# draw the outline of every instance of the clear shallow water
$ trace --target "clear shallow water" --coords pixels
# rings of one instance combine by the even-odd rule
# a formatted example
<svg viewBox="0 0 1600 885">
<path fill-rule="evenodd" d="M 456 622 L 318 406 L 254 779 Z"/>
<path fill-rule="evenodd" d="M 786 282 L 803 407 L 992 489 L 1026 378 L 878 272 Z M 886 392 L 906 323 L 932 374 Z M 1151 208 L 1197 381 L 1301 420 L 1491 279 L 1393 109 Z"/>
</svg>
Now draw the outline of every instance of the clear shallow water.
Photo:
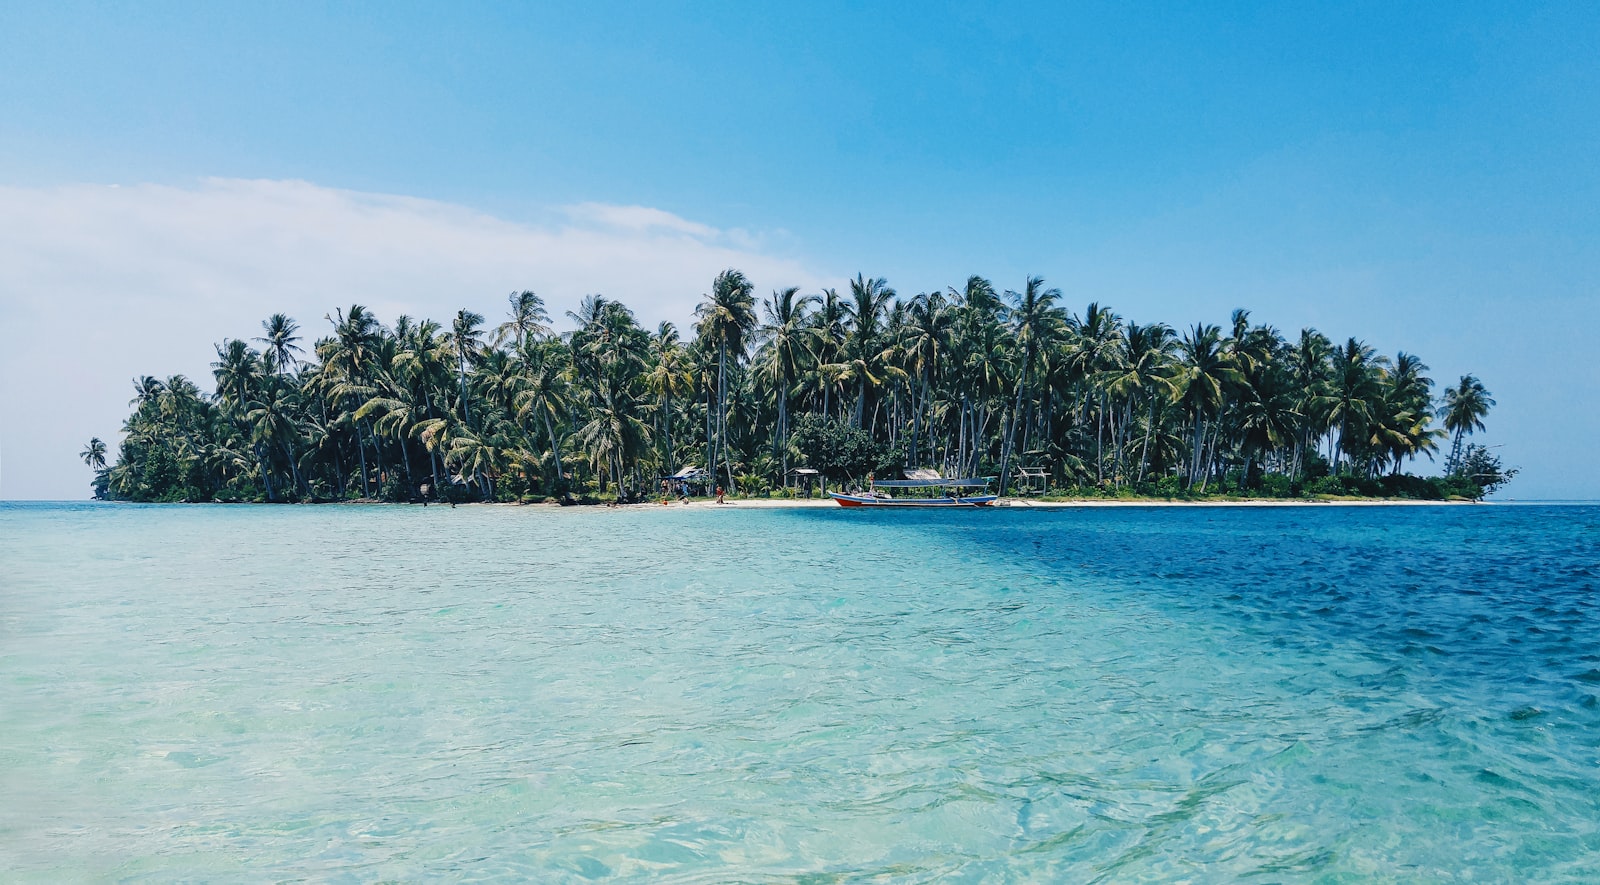
<svg viewBox="0 0 1600 885">
<path fill-rule="evenodd" d="M 0 505 L 0 867 L 19 880 L 162 879 L 830 881 L 874 877 L 902 880 L 1594 881 L 1600 874 L 1600 507 L 1157 509 L 887 514 L 823 510 L 598 510 Z"/>
</svg>

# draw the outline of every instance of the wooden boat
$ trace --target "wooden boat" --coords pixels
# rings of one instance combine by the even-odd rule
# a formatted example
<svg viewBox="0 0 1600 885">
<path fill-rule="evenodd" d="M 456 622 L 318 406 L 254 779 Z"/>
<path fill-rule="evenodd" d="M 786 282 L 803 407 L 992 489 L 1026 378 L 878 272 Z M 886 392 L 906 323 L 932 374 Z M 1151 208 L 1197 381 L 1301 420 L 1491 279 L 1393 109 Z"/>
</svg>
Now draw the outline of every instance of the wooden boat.
<svg viewBox="0 0 1600 885">
<path fill-rule="evenodd" d="M 899 480 L 870 481 L 868 490 L 849 493 L 831 492 L 827 494 L 844 507 L 979 507 L 991 505 L 997 500 L 997 496 L 986 492 L 991 480 L 987 478 L 967 478 L 951 479 L 941 478 L 929 471 L 914 471 L 911 478 Z M 928 495 L 903 494 L 899 497 L 895 497 L 894 490 L 912 491 L 919 490 L 933 493 Z M 976 490 L 977 493 L 963 494 L 966 490 Z"/>
</svg>

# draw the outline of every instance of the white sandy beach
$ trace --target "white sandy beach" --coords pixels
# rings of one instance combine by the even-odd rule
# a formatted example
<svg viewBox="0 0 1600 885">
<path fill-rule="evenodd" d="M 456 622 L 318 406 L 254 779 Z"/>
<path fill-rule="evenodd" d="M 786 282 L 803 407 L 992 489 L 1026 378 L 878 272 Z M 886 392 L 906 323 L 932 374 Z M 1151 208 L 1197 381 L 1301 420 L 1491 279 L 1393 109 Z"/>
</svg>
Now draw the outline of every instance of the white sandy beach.
<svg viewBox="0 0 1600 885">
<path fill-rule="evenodd" d="M 991 506 L 1002 508 L 1034 508 L 1038 509 L 1158 507 L 1197 508 L 1234 507 L 1418 506 L 1441 506 L 1475 503 L 1471 502 L 1400 500 L 1260 500 L 1218 501 L 1106 500 L 1042 501 L 1023 499 L 1004 499 Z M 837 508 L 835 501 L 819 499 L 758 499 L 729 499 L 720 505 L 713 501 L 671 502 L 665 505 L 627 505 L 631 507 L 649 507 L 715 509 L 729 510 L 736 509 Z"/>
</svg>

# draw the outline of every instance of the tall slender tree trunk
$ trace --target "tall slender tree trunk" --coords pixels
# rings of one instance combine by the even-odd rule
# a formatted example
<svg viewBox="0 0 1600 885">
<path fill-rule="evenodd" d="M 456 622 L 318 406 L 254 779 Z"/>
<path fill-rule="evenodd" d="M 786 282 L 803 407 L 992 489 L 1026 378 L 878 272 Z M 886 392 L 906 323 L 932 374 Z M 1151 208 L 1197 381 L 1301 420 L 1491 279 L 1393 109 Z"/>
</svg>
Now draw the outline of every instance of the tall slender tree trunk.
<svg viewBox="0 0 1600 885">
<path fill-rule="evenodd" d="M 292 441 L 285 440 L 285 444 L 295 489 L 296 493 L 301 493 L 304 489 L 298 469 L 297 461 L 294 448 Z"/>
<path fill-rule="evenodd" d="M 705 401 L 706 405 L 705 412 L 705 420 L 706 458 L 705 469 L 708 475 L 714 475 L 716 467 L 714 441 L 714 417 L 712 392 L 709 386 L 706 391 Z"/>
<path fill-rule="evenodd" d="M 1203 450 L 1203 419 L 1201 410 L 1196 409 L 1192 442 L 1190 465 L 1187 487 L 1193 488 L 1198 478 Z"/>
<path fill-rule="evenodd" d="M 379 475 L 378 482 L 378 491 L 381 495 L 381 480 L 384 469 L 380 444 L 369 420 L 367 423 L 367 437 L 371 442 L 374 452 L 374 456 L 376 469 Z"/>
<path fill-rule="evenodd" d="M 1010 415 L 1010 419 L 1002 449 L 999 483 L 999 494 L 1003 496 L 1006 492 L 1009 481 L 1009 469 L 1015 430 L 1019 412 L 1021 408 L 1031 356 L 1031 346 L 1025 350 L 1023 364 L 1020 371 L 1015 399 Z"/>
<path fill-rule="evenodd" d="M 556 473 L 555 482 L 552 486 L 552 491 L 565 491 L 565 479 L 560 456 L 560 445 L 555 433 L 553 423 L 548 412 L 541 409 L 541 413 L 551 448 L 552 458 Z"/>
<path fill-rule="evenodd" d="M 402 451 L 402 458 L 405 476 L 408 486 L 414 486 L 414 482 L 409 454 L 404 432 L 396 434 Z"/>
<path fill-rule="evenodd" d="M 919 462 L 922 412 L 928 398 L 928 369 L 924 367 L 921 381 L 920 392 L 914 397 L 912 423 L 912 436 L 910 452 L 910 459 L 914 464 Z"/>
<path fill-rule="evenodd" d="M 1104 463 L 1103 450 L 1103 442 L 1105 418 L 1103 404 L 1104 400 L 1102 395 L 1101 402 L 1097 407 L 1096 420 L 1096 472 L 1097 482 L 1103 482 L 1104 478 L 1103 467 Z"/>
<path fill-rule="evenodd" d="M 468 390 L 466 380 L 466 359 L 464 350 L 458 352 L 458 364 L 461 399 L 464 421 L 470 429 L 472 425 L 469 406 Z"/>
<path fill-rule="evenodd" d="M 726 428 L 727 404 L 725 377 L 726 351 L 726 341 L 719 341 L 717 400 L 718 410 L 716 426 L 717 452 L 721 454 L 727 467 L 728 489 L 732 489 L 732 475 L 727 450 L 728 446 Z M 716 467 L 715 460 L 710 466 L 710 471 L 714 477 Z"/>
<path fill-rule="evenodd" d="M 358 422 L 356 426 L 358 455 L 359 455 L 362 480 L 362 489 L 363 497 L 371 497 L 370 487 L 368 477 L 368 468 L 365 456 L 365 444 L 362 436 L 362 430 Z"/>
<path fill-rule="evenodd" d="M 1134 480 L 1135 487 L 1141 482 L 1147 470 L 1149 441 L 1153 430 L 1155 419 L 1157 400 L 1152 395 L 1148 421 L 1141 448 L 1141 454 L 1139 468 Z"/>
<path fill-rule="evenodd" d="M 672 414 L 670 394 L 663 394 L 663 433 L 665 448 L 665 458 L 669 472 L 676 472 L 675 458 L 671 437 Z"/>
<path fill-rule="evenodd" d="M 270 473 L 270 467 L 263 448 L 258 442 L 254 447 L 260 466 L 268 502 L 274 502 L 275 498 Z"/>
<path fill-rule="evenodd" d="M 780 479 L 786 479 L 788 470 L 786 438 L 788 430 L 787 394 L 787 385 L 785 385 L 778 398 L 779 413 L 777 433 L 775 437 L 775 456 L 779 459 L 783 475 Z"/>
<path fill-rule="evenodd" d="M 957 453 L 955 462 L 959 472 L 964 472 L 967 461 L 968 427 L 968 413 L 969 409 L 967 396 L 963 392 L 958 416 L 958 432 Z"/>
<path fill-rule="evenodd" d="M 974 408 L 974 419 L 972 450 L 971 454 L 972 458 L 971 474 L 975 476 L 981 471 L 981 459 L 988 449 L 987 433 L 988 427 L 988 421 L 991 416 L 991 411 L 985 406 L 979 405 Z"/>
</svg>

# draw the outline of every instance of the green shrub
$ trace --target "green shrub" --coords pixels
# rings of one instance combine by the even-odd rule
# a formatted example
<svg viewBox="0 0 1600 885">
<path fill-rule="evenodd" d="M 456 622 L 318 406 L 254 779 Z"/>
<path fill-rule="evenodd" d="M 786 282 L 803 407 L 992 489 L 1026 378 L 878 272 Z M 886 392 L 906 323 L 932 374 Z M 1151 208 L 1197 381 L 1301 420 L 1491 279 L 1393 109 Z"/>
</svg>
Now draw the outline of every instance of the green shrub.
<svg viewBox="0 0 1600 885">
<path fill-rule="evenodd" d="M 1262 477 L 1260 492 L 1264 497 L 1280 498 L 1293 497 L 1297 492 L 1295 484 L 1287 475 L 1272 473 Z"/>
<path fill-rule="evenodd" d="M 1332 476 L 1321 476 L 1313 480 L 1305 486 L 1305 493 L 1312 496 L 1325 495 L 1343 495 L 1347 493 L 1340 477 Z"/>
<path fill-rule="evenodd" d="M 1183 482 L 1181 478 L 1175 475 L 1169 475 L 1161 478 L 1155 485 L 1154 493 L 1159 496 L 1166 497 L 1182 497 L 1184 493 Z"/>
<path fill-rule="evenodd" d="M 1438 500 L 1444 496 L 1440 486 L 1434 480 L 1406 474 L 1382 476 L 1378 481 L 1382 494 L 1387 497 L 1418 500 Z"/>
</svg>

